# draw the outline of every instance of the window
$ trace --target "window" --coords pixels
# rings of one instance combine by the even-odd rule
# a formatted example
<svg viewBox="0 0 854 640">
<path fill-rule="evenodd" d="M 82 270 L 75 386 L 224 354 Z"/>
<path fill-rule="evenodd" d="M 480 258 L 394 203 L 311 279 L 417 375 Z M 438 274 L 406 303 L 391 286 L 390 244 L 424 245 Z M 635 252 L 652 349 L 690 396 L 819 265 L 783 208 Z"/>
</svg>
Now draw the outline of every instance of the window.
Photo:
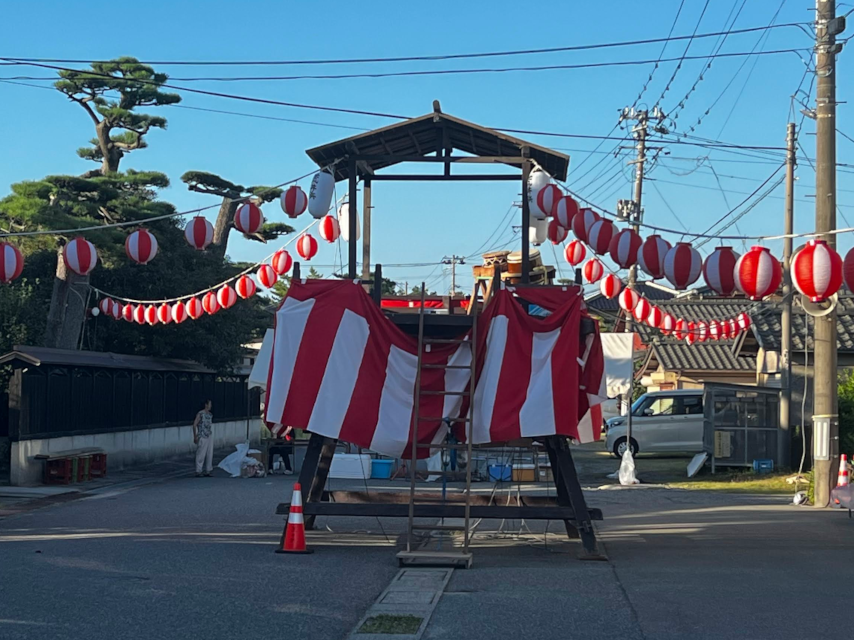
<svg viewBox="0 0 854 640">
<path fill-rule="evenodd" d="M 633 410 L 633 415 L 642 416 L 651 416 L 674 415 L 674 410 L 675 400 L 673 397 L 660 396 L 656 397 L 649 397 L 645 398 L 644 402 L 640 404 L 636 404 Z"/>
<path fill-rule="evenodd" d="M 682 398 L 682 405 L 680 414 L 691 415 L 703 414 L 702 397 L 700 396 L 686 396 Z"/>
</svg>

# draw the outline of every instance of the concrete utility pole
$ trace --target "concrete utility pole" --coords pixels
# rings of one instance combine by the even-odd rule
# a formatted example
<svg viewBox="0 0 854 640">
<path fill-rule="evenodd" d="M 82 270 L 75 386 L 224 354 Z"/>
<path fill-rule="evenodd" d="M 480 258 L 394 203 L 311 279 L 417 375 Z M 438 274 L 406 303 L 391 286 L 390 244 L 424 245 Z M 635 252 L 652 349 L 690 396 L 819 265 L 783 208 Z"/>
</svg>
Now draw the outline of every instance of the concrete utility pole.
<svg viewBox="0 0 854 640">
<path fill-rule="evenodd" d="M 785 237 L 783 245 L 783 306 L 781 316 L 781 389 L 779 419 L 779 431 L 777 451 L 778 457 L 778 464 L 787 469 L 791 463 L 791 414 L 790 410 L 791 398 L 791 355 L 792 329 L 791 322 L 793 295 L 790 267 L 793 249 L 793 238 Z M 794 193 L 794 173 L 796 165 L 796 146 L 797 136 L 794 123 L 788 123 L 787 130 L 786 186 L 784 214 L 784 233 L 788 236 L 793 233 Z"/>
<path fill-rule="evenodd" d="M 816 198 L 815 227 L 817 232 L 827 232 L 836 229 L 836 56 L 843 46 L 836 43 L 836 35 L 845 30 L 845 19 L 835 17 L 835 0 L 817 0 L 815 28 L 816 36 L 816 72 L 817 77 L 816 104 Z M 814 319 L 814 401 L 813 405 L 815 505 L 822 508 L 829 504 L 831 488 L 835 486 L 839 447 L 837 389 L 837 337 L 836 314 L 835 310 L 825 316 Z M 832 247 L 836 247 L 836 236 L 828 234 L 821 237 Z"/>
<path fill-rule="evenodd" d="M 461 256 L 453 255 L 449 257 L 443 257 L 442 262 L 444 264 L 451 264 L 452 277 L 451 284 L 450 295 L 453 296 L 456 290 L 455 268 L 457 264 L 465 264 L 465 258 Z"/>
</svg>

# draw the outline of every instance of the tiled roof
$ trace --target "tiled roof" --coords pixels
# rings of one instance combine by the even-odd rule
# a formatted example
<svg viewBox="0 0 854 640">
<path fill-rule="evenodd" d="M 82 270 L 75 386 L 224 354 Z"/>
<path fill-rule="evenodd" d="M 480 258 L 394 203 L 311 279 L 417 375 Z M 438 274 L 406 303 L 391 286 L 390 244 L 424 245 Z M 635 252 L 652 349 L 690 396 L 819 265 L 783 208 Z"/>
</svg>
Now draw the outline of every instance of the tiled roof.
<svg viewBox="0 0 854 640">
<path fill-rule="evenodd" d="M 676 290 L 671 289 L 666 286 L 652 282 L 640 282 L 635 285 L 635 290 L 646 299 L 652 302 L 664 301 L 673 299 L 677 294 Z M 587 297 L 585 301 L 590 308 L 595 310 L 616 312 L 620 309 L 617 298 L 611 299 L 607 298 L 597 291 L 596 293 Z"/>
<path fill-rule="evenodd" d="M 742 356 L 736 357 L 733 353 L 732 344 L 722 343 L 696 343 L 691 345 L 673 340 L 664 339 L 668 341 L 652 345 L 653 352 L 660 365 L 666 370 L 675 371 L 743 371 L 749 372 L 756 370 L 756 357 Z"/>
<path fill-rule="evenodd" d="M 781 316 L 781 309 L 779 305 L 764 307 L 751 315 L 753 322 L 753 330 L 760 345 L 769 351 L 780 351 L 780 345 L 782 329 L 780 320 Z M 837 309 L 837 347 L 840 352 L 854 352 L 854 298 L 847 296 L 839 298 Z M 805 331 L 808 325 L 807 347 L 811 351 L 813 347 L 813 319 L 795 305 L 792 315 L 792 350 L 796 352 L 804 350 L 804 341 Z"/>
</svg>

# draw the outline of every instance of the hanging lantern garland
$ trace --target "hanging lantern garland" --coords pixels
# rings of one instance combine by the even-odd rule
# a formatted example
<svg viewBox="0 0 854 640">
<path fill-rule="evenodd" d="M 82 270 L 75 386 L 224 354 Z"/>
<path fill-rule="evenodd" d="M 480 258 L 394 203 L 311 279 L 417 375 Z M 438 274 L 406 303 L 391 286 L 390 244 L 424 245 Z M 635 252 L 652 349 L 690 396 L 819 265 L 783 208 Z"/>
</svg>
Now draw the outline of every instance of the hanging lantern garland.
<svg viewBox="0 0 854 640">
<path fill-rule="evenodd" d="M 703 274 L 706 284 L 714 291 L 722 296 L 731 296 L 736 287 L 734 273 L 735 267 L 740 256 L 731 247 L 725 246 L 716 248 L 714 252 L 707 258 L 703 266 Z"/>
<path fill-rule="evenodd" d="M 640 296 L 634 289 L 626 287 L 620 294 L 618 300 L 620 307 L 625 311 L 629 313 L 633 312 L 640 299 Z"/>
<path fill-rule="evenodd" d="M 202 251 L 212 243 L 214 231 L 212 224 L 205 218 L 201 216 L 195 216 L 187 224 L 184 232 L 185 238 L 189 244 L 197 250 Z"/>
<path fill-rule="evenodd" d="M 642 270 L 654 279 L 660 279 L 665 277 L 665 258 L 671 247 L 670 243 L 657 235 L 650 235 L 642 244 L 638 254 L 638 264 Z"/>
<path fill-rule="evenodd" d="M 173 321 L 177 324 L 184 322 L 187 318 L 187 311 L 183 302 L 177 302 L 172 305 L 171 309 L 172 317 Z"/>
<path fill-rule="evenodd" d="M 652 306 L 646 319 L 647 325 L 653 328 L 660 328 L 662 324 L 664 316 L 664 312 L 660 308 L 656 306 Z"/>
<path fill-rule="evenodd" d="M 632 312 L 633 316 L 637 322 L 642 323 L 646 322 L 649 317 L 652 310 L 652 306 L 650 302 L 641 296 Z"/>
<path fill-rule="evenodd" d="M 309 193 L 308 206 L 309 213 L 317 220 L 328 214 L 331 204 L 333 195 L 335 180 L 330 172 L 324 170 L 315 174 L 312 180 Z"/>
<path fill-rule="evenodd" d="M 799 292 L 813 302 L 821 302 L 834 295 L 842 285 L 843 277 L 843 261 L 839 254 L 824 241 L 814 239 L 809 242 L 793 256 L 791 263 L 791 273 L 792 281 Z"/>
<path fill-rule="evenodd" d="M 278 279 L 276 272 L 273 267 L 267 264 L 262 264 L 259 268 L 256 274 L 258 281 L 264 288 L 269 289 L 275 285 Z"/>
<path fill-rule="evenodd" d="M 196 320 L 200 318 L 204 313 L 204 309 L 200 300 L 196 297 L 191 297 L 185 304 L 187 314 L 191 319 Z"/>
<path fill-rule="evenodd" d="M 157 308 L 157 317 L 159 322 L 164 325 L 172 323 L 172 309 L 168 304 L 164 303 Z"/>
<path fill-rule="evenodd" d="M 235 290 L 238 296 L 243 299 L 247 299 L 256 294 L 257 287 L 254 281 L 247 275 L 239 277 L 235 285 Z"/>
<path fill-rule="evenodd" d="M 329 214 L 321 219 L 318 225 L 318 232 L 322 239 L 329 243 L 334 243 L 338 238 L 340 234 L 340 226 L 338 220 Z"/>
<path fill-rule="evenodd" d="M 284 249 L 279 249 L 274 255 L 270 263 L 273 269 L 278 276 L 284 276 L 289 272 L 293 264 L 293 261 L 288 251 Z"/>
<path fill-rule="evenodd" d="M 665 276 L 677 290 L 684 290 L 699 278 L 702 265 L 702 260 L 699 252 L 688 243 L 679 242 L 665 254 L 664 266 Z"/>
<path fill-rule="evenodd" d="M 737 261 L 735 269 L 735 281 L 739 290 L 752 300 L 761 300 L 777 291 L 782 281 L 782 269 L 779 262 L 771 254 L 767 248 L 759 246 L 754 246 Z"/>
<path fill-rule="evenodd" d="M 304 233 L 297 239 L 296 246 L 297 252 L 304 260 L 309 261 L 317 254 L 318 248 L 317 242 L 309 233 Z"/>
<path fill-rule="evenodd" d="M 602 218 L 590 208 L 582 208 L 579 212 L 572 220 L 571 224 L 571 228 L 576 238 L 580 241 L 589 244 L 588 239 L 588 232 L 594 223 Z"/>
<path fill-rule="evenodd" d="M 604 270 L 602 263 L 597 258 L 592 258 L 586 262 L 583 268 L 583 275 L 586 281 L 591 284 L 595 283 L 602 277 Z"/>
<path fill-rule="evenodd" d="M 565 259 L 570 265 L 574 267 L 581 263 L 586 258 L 586 249 L 583 243 L 579 240 L 572 240 L 567 245 L 565 249 Z"/>
<path fill-rule="evenodd" d="M 548 221 L 547 233 L 547 237 L 553 244 L 558 245 L 565 241 L 568 235 L 568 232 L 566 228 L 560 225 L 556 219 L 552 219 Z"/>
<path fill-rule="evenodd" d="M 563 195 L 559 188 L 556 184 L 549 183 L 537 192 L 536 199 L 537 206 L 531 212 L 536 218 L 541 219 L 552 216 L 556 205 L 561 199 Z"/>
<path fill-rule="evenodd" d="M 235 213 L 234 220 L 234 227 L 245 235 L 255 234 L 260 230 L 264 223 L 264 217 L 260 209 L 255 203 L 250 202 L 246 202 L 240 205 Z"/>
<path fill-rule="evenodd" d="M 616 227 L 610 220 L 604 219 L 599 219 L 589 228 L 587 245 L 598 255 L 603 255 L 608 254 L 612 238 L 616 235 Z"/>
<path fill-rule="evenodd" d="M 202 297 L 202 306 L 205 312 L 209 315 L 215 315 L 221 308 L 217 298 L 217 294 L 213 291 L 209 291 Z"/>
<path fill-rule="evenodd" d="M 622 288 L 622 282 L 615 274 L 609 274 L 600 280 L 600 292 L 605 298 L 612 299 L 618 296 Z"/>
<path fill-rule="evenodd" d="M 609 246 L 609 252 L 613 261 L 622 268 L 628 268 L 636 264 L 638 257 L 638 252 L 642 244 L 639 234 L 632 229 L 623 229 L 614 235 Z"/>
<path fill-rule="evenodd" d="M 570 196 L 563 196 L 557 201 L 553 212 L 553 216 L 557 223 L 566 229 L 570 229 L 573 220 L 579 211 L 579 207 L 577 201 Z"/>
<path fill-rule="evenodd" d="M 237 302 L 237 295 L 233 287 L 225 283 L 217 292 L 217 301 L 222 309 L 229 309 Z"/>
</svg>

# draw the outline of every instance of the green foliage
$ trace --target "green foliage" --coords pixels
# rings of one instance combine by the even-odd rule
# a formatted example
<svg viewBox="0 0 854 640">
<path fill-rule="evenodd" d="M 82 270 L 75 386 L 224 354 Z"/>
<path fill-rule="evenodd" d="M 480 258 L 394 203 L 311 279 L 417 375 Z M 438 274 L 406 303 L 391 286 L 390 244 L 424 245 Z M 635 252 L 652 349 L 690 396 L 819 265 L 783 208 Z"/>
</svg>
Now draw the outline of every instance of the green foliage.
<svg viewBox="0 0 854 640">
<path fill-rule="evenodd" d="M 410 290 L 409 295 L 413 297 L 417 297 L 421 295 L 421 287 L 415 285 Z M 440 295 L 435 291 L 429 291 L 424 294 L 429 296 L 433 296 Z"/>
<path fill-rule="evenodd" d="M 839 433 L 840 443 L 839 441 L 840 452 L 850 455 L 854 454 L 854 371 L 847 370 L 839 374 L 838 395 Z"/>
<path fill-rule="evenodd" d="M 402 295 L 402 292 L 398 291 L 398 283 L 390 279 L 382 277 L 381 292 L 382 296 L 389 296 Z M 376 272 L 372 271 L 370 276 L 372 281 L 376 279 Z"/>
</svg>

